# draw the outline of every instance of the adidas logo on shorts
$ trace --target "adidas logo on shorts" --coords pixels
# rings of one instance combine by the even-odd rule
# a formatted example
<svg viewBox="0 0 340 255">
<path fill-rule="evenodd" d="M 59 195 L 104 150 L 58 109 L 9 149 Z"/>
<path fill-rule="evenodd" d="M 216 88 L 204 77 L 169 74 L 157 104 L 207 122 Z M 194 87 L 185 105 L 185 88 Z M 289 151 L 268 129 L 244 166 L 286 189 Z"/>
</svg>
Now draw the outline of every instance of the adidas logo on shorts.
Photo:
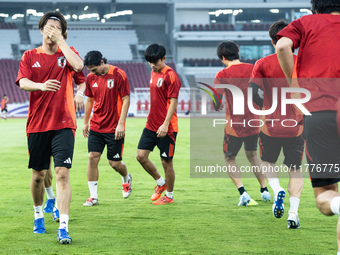
<svg viewBox="0 0 340 255">
<path fill-rule="evenodd" d="M 63 163 L 70 164 L 72 163 L 71 159 L 70 158 L 70 157 L 63 162 Z"/>
<path fill-rule="evenodd" d="M 120 155 L 118 153 L 112 158 L 120 158 Z"/>
<path fill-rule="evenodd" d="M 164 151 L 163 154 L 160 155 L 163 157 L 167 157 L 167 155 Z"/>
</svg>

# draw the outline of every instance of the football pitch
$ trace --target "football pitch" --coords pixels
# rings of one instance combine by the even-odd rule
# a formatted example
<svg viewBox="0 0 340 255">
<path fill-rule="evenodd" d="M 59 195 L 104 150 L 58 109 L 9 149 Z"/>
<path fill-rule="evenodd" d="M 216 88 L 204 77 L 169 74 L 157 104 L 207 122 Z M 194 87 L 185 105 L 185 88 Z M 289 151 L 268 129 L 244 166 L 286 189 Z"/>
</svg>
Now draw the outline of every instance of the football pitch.
<svg viewBox="0 0 340 255">
<path fill-rule="evenodd" d="M 243 178 L 244 185 L 251 197 L 258 202 L 258 206 L 238 207 L 239 194 L 229 178 L 190 178 L 190 118 L 179 118 L 179 133 L 177 137 L 174 164 L 176 176 L 173 204 L 157 206 L 151 204 L 150 200 L 155 182 L 142 168 L 135 159 L 137 145 L 146 121 L 144 118 L 128 118 L 126 124 L 126 135 L 123 158 L 133 178 L 131 196 L 127 199 L 122 199 L 121 178 L 108 164 L 105 150 L 99 164 L 99 181 L 98 185 L 99 205 L 92 207 L 82 207 L 89 195 L 86 173 L 88 159 L 87 141 L 82 135 L 82 119 L 78 119 L 78 129 L 76 133 L 76 142 L 72 168 L 70 174 L 72 193 L 69 228 L 69 233 L 73 240 L 72 245 L 60 245 L 57 239 L 58 223 L 53 222 L 51 214 L 45 214 L 45 225 L 47 233 L 41 235 L 33 234 L 33 210 L 30 189 L 31 170 L 27 169 L 28 159 L 26 135 L 25 131 L 26 119 L 10 119 L 6 120 L 0 119 L 1 196 L 0 211 L 0 254 L 336 254 L 336 225 L 338 217 L 325 217 L 316 208 L 310 180 L 306 178 L 299 209 L 301 229 L 287 229 L 287 218 L 289 206 L 289 197 L 287 189 L 288 179 L 280 179 L 281 186 L 285 188 L 287 195 L 285 201 L 285 214 L 280 220 L 274 217 L 271 210 L 272 203 L 261 201 L 260 190 L 257 180 L 253 178 Z M 150 158 L 164 177 L 164 174 L 159 157 L 159 152 L 156 147 Z M 248 165 L 242 149 L 238 158 L 239 165 Z M 55 179 L 53 185 L 55 192 Z M 272 190 L 268 188 L 273 197 Z"/>
</svg>

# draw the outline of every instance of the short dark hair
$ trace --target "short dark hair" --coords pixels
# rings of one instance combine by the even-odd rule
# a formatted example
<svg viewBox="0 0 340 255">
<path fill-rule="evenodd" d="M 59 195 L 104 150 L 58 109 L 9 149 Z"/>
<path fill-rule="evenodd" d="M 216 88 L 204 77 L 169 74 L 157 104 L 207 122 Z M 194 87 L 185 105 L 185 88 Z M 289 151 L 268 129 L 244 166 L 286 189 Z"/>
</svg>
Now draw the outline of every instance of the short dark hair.
<svg viewBox="0 0 340 255">
<path fill-rule="evenodd" d="M 151 62 L 149 63 L 154 63 L 158 61 L 159 59 L 163 59 L 164 58 L 166 54 L 166 50 L 164 46 L 154 43 L 156 44 L 153 44 L 149 45 L 145 51 L 144 56 L 146 61 Z"/>
<path fill-rule="evenodd" d="M 311 7 L 311 9 L 314 14 L 317 12 L 320 13 L 327 13 L 336 12 L 340 12 L 340 0 L 311 0 L 312 9 Z"/>
<path fill-rule="evenodd" d="M 107 59 L 105 58 L 103 58 L 102 53 L 100 51 L 92 50 L 94 51 L 89 51 L 85 56 L 84 61 L 84 65 L 86 66 L 90 66 L 92 65 L 97 66 L 101 65 L 101 60 L 103 60 L 105 64 L 107 63 Z"/>
<path fill-rule="evenodd" d="M 237 44 L 231 41 L 224 41 L 219 44 L 217 48 L 217 55 L 219 59 L 223 60 L 223 57 L 230 61 L 239 59 L 239 48 Z"/>
<path fill-rule="evenodd" d="M 7 94 L 5 94 L 4 93 L 3 98 L 7 96 Z"/>
<path fill-rule="evenodd" d="M 38 24 L 39 28 L 40 29 L 42 30 L 46 24 L 49 19 L 51 19 L 59 21 L 61 23 L 62 33 L 63 36 L 66 40 L 67 36 L 67 24 L 66 20 L 60 11 L 51 11 L 46 13 L 45 13 L 40 20 Z"/>
<path fill-rule="evenodd" d="M 280 31 L 288 25 L 288 23 L 283 20 L 279 20 L 271 25 L 269 29 L 269 34 L 271 39 L 275 45 L 277 45 L 276 44 L 278 40 L 276 36 Z"/>
</svg>

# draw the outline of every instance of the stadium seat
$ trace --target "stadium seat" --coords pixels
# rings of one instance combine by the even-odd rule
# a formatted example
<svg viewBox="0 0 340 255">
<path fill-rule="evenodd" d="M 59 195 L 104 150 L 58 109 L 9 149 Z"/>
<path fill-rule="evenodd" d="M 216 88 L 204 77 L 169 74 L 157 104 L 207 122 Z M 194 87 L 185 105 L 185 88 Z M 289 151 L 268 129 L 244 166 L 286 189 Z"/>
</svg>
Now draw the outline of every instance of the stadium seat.
<svg viewBox="0 0 340 255">
<path fill-rule="evenodd" d="M 199 24 L 198 29 L 200 31 L 204 31 L 203 25 L 201 24 Z"/>
<path fill-rule="evenodd" d="M 217 29 L 218 31 L 222 31 L 222 24 L 218 23 L 217 25 Z"/>
<path fill-rule="evenodd" d="M 248 31 L 248 25 L 247 24 L 243 24 L 242 30 L 247 31 Z"/>
<path fill-rule="evenodd" d="M 235 31 L 235 28 L 233 24 L 230 24 L 230 29 L 231 31 Z"/>
<path fill-rule="evenodd" d="M 216 25 L 213 23 L 211 24 L 210 25 L 212 31 L 216 31 L 217 29 L 216 30 Z"/>
<path fill-rule="evenodd" d="M 227 24 L 223 24 L 223 29 L 224 31 L 228 31 L 229 29 L 229 25 Z"/>
<path fill-rule="evenodd" d="M 182 31 L 186 31 L 185 26 L 184 24 L 181 24 L 180 29 Z"/>
<path fill-rule="evenodd" d="M 192 28 L 194 32 L 195 31 L 198 31 L 198 28 L 196 24 L 194 24 Z"/>
<path fill-rule="evenodd" d="M 253 24 L 248 24 L 248 30 L 253 31 L 254 29 L 254 28 Z"/>
<path fill-rule="evenodd" d="M 186 27 L 186 31 L 192 31 L 191 25 L 189 24 L 187 24 Z"/>
<path fill-rule="evenodd" d="M 211 25 L 207 24 L 205 26 L 205 31 L 210 31 L 210 26 Z"/>
</svg>

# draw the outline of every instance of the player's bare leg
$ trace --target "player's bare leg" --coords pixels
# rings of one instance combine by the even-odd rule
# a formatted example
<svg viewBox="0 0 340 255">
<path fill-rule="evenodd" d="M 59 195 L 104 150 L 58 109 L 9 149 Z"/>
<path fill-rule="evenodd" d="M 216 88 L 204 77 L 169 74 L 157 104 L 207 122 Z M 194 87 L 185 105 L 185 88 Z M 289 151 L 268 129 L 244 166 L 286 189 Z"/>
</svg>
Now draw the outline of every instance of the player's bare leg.
<svg viewBox="0 0 340 255">
<path fill-rule="evenodd" d="M 294 169 L 290 169 L 289 174 L 289 179 L 288 190 L 290 197 L 290 208 L 288 218 L 288 228 L 298 228 L 300 227 L 298 215 L 298 210 L 299 204 L 304 182 L 302 174 L 301 169 L 297 169 L 295 172 Z"/>
<path fill-rule="evenodd" d="M 257 179 L 262 189 L 266 187 L 266 181 L 262 173 L 261 168 L 261 161 L 260 159 L 257 155 L 256 151 L 245 151 L 246 156 L 251 165 L 253 169 L 256 169 L 256 171 L 253 171 L 253 172 Z"/>
<path fill-rule="evenodd" d="M 173 166 L 173 160 L 171 159 L 167 159 L 161 158 L 162 165 L 164 169 L 166 182 L 167 186 L 167 192 L 173 192 L 175 178 L 175 174 Z"/>
<path fill-rule="evenodd" d="M 231 156 L 229 157 L 225 155 L 224 156 L 225 161 L 228 171 L 229 169 L 228 174 L 230 178 L 231 179 L 238 190 L 240 194 L 239 202 L 238 205 L 241 206 L 246 206 L 251 200 L 250 196 L 249 195 L 246 191 L 244 187 L 241 179 L 241 175 L 240 170 L 236 162 L 235 156 Z"/>
<path fill-rule="evenodd" d="M 228 170 L 229 169 L 232 171 L 228 171 L 228 174 L 231 179 L 236 187 L 237 189 L 244 185 L 243 184 L 241 180 L 241 174 L 239 170 L 239 168 L 237 164 L 234 156 L 229 157 L 225 155 L 224 154 L 225 162 Z"/>
<path fill-rule="evenodd" d="M 148 150 L 142 150 L 138 149 L 136 158 L 137 160 L 148 173 L 156 180 L 157 180 L 162 177 L 161 176 L 153 162 L 148 158 L 150 153 L 150 151 Z"/>
<path fill-rule="evenodd" d="M 340 251 L 340 218 L 338 219 L 337 228 L 337 240 L 338 250 L 338 254 Z"/>
<path fill-rule="evenodd" d="M 88 181 L 98 181 L 99 175 L 98 166 L 99 160 L 100 162 L 101 153 L 97 152 L 90 152 L 89 154 L 89 158 L 87 170 L 87 177 Z"/>
<path fill-rule="evenodd" d="M 128 174 L 127 169 L 127 168 L 124 162 L 120 161 L 115 161 L 109 160 L 109 163 L 111 167 L 123 177 L 124 177 Z"/>
<path fill-rule="evenodd" d="M 69 169 L 65 167 L 56 167 L 55 170 L 56 179 L 57 187 L 57 201 L 59 209 L 60 217 L 60 225 L 59 229 L 65 228 L 68 232 L 68 223 L 71 198 L 71 189 L 69 175 Z"/>
<path fill-rule="evenodd" d="M 336 206 L 337 202 L 335 199 L 333 202 L 333 206 L 332 204 L 332 200 L 336 198 L 337 199 L 339 200 L 339 206 L 340 204 L 340 195 L 338 192 L 338 185 L 339 184 L 335 183 L 330 185 L 319 187 L 314 187 L 313 190 L 315 195 L 316 203 L 317 206 L 320 212 L 327 216 L 331 216 L 338 213 L 335 211 L 337 210 Z M 333 207 L 335 212 L 333 212 L 331 207 Z M 340 208 L 337 209 L 340 210 Z"/>
<path fill-rule="evenodd" d="M 41 234 L 46 233 L 45 227 L 44 224 L 44 217 L 42 207 L 44 195 L 44 179 L 46 174 L 46 170 L 38 171 L 37 171 L 33 169 L 32 172 L 32 176 L 30 186 L 34 207 L 34 219 L 35 217 L 34 224 L 33 233 L 37 234 Z"/>
<path fill-rule="evenodd" d="M 44 213 L 53 213 L 52 216 L 53 216 L 53 220 L 55 220 L 59 219 L 59 212 L 55 213 L 52 212 L 56 210 L 57 210 L 57 205 L 55 202 L 55 195 L 53 191 L 52 185 L 53 173 L 52 175 L 51 165 L 50 168 L 46 171 L 45 180 L 44 178 L 45 190 L 47 195 L 47 199 L 44 208 Z"/>
<path fill-rule="evenodd" d="M 34 206 L 42 206 L 43 202 L 44 194 L 44 180 L 46 173 L 47 170 L 38 171 L 34 170 L 32 170 L 32 176 L 30 185 L 33 202 Z"/>
</svg>

